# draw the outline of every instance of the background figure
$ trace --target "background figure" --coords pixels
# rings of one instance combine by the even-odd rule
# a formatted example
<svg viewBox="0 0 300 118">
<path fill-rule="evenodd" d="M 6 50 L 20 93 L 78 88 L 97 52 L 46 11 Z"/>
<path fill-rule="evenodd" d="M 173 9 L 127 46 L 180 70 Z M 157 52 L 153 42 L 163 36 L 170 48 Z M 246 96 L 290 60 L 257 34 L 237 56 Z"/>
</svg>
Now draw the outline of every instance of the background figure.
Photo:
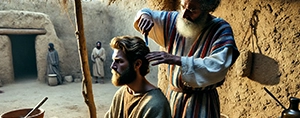
<svg viewBox="0 0 300 118">
<path fill-rule="evenodd" d="M 98 41 L 96 42 L 96 46 L 93 50 L 91 54 L 91 59 L 93 63 L 93 75 L 96 80 L 96 82 L 97 84 L 100 78 L 100 83 L 104 83 L 104 62 L 106 58 L 106 54 L 104 53 L 106 53 L 104 47 L 103 49 L 100 41 Z"/>
<path fill-rule="evenodd" d="M 220 106 L 218 93 L 216 87 L 221 86 L 225 80 L 225 77 L 230 67 L 236 60 L 239 55 L 239 51 L 237 49 L 231 27 L 225 20 L 215 17 L 209 13 L 212 12 L 218 7 L 220 0 L 181 0 L 180 7 L 181 7 L 180 11 L 153 11 L 149 9 L 143 9 L 138 12 L 134 24 L 135 29 L 146 35 L 149 33 L 149 37 L 155 41 L 159 45 L 167 50 L 167 52 L 159 51 L 149 53 L 146 57 L 154 65 L 163 64 L 161 63 L 169 64 L 168 71 L 169 86 L 166 94 L 171 106 L 172 117 L 177 118 L 220 118 Z"/>
<path fill-rule="evenodd" d="M 122 36 L 120 37 L 116 37 L 112 39 L 110 45 L 114 52 L 112 56 L 113 61 L 111 65 L 112 79 L 112 83 L 116 86 L 122 86 L 115 94 L 111 104 L 110 108 L 106 114 L 105 113 L 105 118 L 171 118 L 170 106 L 166 98 L 159 88 L 156 87 L 146 80 L 145 76 L 149 73 L 149 63 L 147 59 L 146 61 L 145 55 L 149 53 L 150 51 L 143 40 L 141 38 L 132 36 Z"/>
<path fill-rule="evenodd" d="M 47 57 L 47 77 L 50 74 L 56 74 L 57 79 L 58 83 L 58 84 L 62 84 L 63 83 L 62 78 L 60 73 L 59 62 L 59 57 L 57 52 L 54 48 L 54 44 L 53 43 L 49 43 L 48 46 L 48 52 L 49 50 Z"/>
</svg>

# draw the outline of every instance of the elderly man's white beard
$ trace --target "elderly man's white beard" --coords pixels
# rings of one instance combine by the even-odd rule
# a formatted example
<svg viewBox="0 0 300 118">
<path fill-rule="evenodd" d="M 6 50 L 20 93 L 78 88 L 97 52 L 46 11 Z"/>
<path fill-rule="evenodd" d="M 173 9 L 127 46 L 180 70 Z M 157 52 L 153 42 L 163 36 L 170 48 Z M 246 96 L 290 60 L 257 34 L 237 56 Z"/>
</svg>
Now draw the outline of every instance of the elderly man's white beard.
<svg viewBox="0 0 300 118">
<path fill-rule="evenodd" d="M 181 17 L 183 14 L 180 12 L 177 19 L 176 26 L 177 29 L 180 34 L 185 37 L 189 39 L 191 39 L 195 40 L 199 35 L 202 30 L 205 26 L 205 18 L 201 17 L 200 17 L 194 22 L 188 20 Z"/>
</svg>

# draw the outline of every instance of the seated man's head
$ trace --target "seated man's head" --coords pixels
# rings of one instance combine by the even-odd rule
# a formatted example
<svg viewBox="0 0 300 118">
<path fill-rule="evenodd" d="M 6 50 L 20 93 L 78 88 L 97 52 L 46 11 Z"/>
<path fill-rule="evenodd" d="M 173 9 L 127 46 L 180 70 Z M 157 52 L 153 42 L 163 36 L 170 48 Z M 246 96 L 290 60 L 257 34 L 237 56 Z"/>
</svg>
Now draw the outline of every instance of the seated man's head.
<svg viewBox="0 0 300 118">
<path fill-rule="evenodd" d="M 138 78 L 142 78 L 147 74 L 149 73 L 149 62 L 145 57 L 150 51 L 150 50 L 146 45 L 144 41 L 140 38 L 135 36 L 121 36 L 119 37 L 115 37 L 111 40 L 110 45 L 114 52 L 113 53 L 112 57 L 113 61 L 111 65 L 112 73 L 113 74 L 112 78 L 112 82 L 115 86 L 119 86 L 132 83 L 134 81 Z"/>
</svg>

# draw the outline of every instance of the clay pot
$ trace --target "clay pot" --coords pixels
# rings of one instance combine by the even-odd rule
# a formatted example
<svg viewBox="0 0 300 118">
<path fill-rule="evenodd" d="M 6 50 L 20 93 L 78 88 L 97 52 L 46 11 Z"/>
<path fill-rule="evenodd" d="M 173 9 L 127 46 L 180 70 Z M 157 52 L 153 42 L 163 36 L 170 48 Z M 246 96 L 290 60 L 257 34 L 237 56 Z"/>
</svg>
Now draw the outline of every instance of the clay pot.
<svg viewBox="0 0 300 118">
<path fill-rule="evenodd" d="M 33 109 L 31 108 L 22 108 L 24 109 L 20 109 L 12 110 L 2 114 L 1 117 L 2 118 L 21 118 L 27 115 L 27 113 L 28 113 Z M 33 118 L 44 118 L 44 112 L 45 112 L 44 110 L 39 108 L 40 109 L 38 109 L 31 113 L 32 114 L 28 117 Z"/>
</svg>

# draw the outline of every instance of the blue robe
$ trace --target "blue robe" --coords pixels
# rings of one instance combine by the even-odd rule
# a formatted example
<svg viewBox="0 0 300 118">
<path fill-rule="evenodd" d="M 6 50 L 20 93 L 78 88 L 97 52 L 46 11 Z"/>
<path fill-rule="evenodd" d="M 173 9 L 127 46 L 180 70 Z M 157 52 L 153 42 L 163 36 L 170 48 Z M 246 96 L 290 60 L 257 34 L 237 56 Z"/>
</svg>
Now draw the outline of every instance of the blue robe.
<svg viewBox="0 0 300 118">
<path fill-rule="evenodd" d="M 58 84 L 62 84 L 63 83 L 62 78 L 60 72 L 59 62 L 59 58 L 58 54 L 56 50 L 52 50 L 54 51 L 49 51 L 47 57 L 47 77 L 50 74 L 56 74 L 57 79 L 58 83 Z"/>
</svg>

